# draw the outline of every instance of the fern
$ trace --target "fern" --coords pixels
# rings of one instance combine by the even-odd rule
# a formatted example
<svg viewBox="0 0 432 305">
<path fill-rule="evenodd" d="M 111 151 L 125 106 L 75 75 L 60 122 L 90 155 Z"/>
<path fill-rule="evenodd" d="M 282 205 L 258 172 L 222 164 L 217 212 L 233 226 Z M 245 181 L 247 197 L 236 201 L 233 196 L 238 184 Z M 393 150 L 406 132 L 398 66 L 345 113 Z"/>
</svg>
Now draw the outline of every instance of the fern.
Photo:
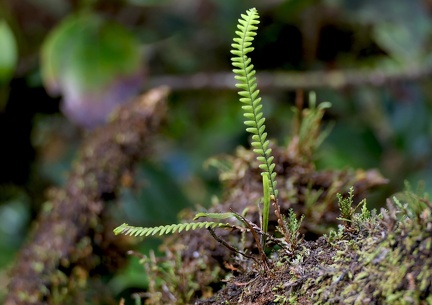
<svg viewBox="0 0 432 305">
<path fill-rule="evenodd" d="M 265 270 L 271 270 L 263 248 L 267 234 L 269 218 L 270 203 L 273 204 L 278 222 L 284 230 L 284 234 L 291 242 L 294 248 L 298 239 L 298 231 L 301 221 L 297 221 L 295 215 L 291 210 L 290 223 L 291 227 L 287 227 L 281 214 L 277 199 L 278 194 L 274 160 L 265 129 L 265 119 L 263 115 L 261 102 L 255 76 L 256 72 L 247 54 L 254 50 L 252 43 L 259 23 L 257 10 L 253 8 L 246 11 L 246 15 L 242 14 L 237 26 L 239 30 L 235 32 L 239 37 L 235 37 L 231 52 L 234 56 L 231 60 L 234 68 L 235 78 L 239 82 L 235 85 L 242 90 L 238 91 L 244 112 L 246 131 L 252 134 L 251 146 L 257 155 L 257 159 L 260 163 L 259 167 L 262 171 L 263 191 L 263 202 L 262 231 L 243 216 L 234 212 L 220 213 L 197 213 L 194 220 L 203 217 L 219 219 L 235 218 L 246 226 L 241 227 L 228 223 L 215 222 L 209 221 L 166 225 L 154 227 L 139 227 L 131 226 L 125 223 L 113 230 L 116 235 L 121 234 L 133 236 L 139 236 L 162 235 L 184 231 L 206 228 L 216 240 L 234 252 L 255 260 L 252 256 L 247 255 L 231 246 L 215 234 L 213 228 L 227 228 L 239 230 L 243 233 L 247 231 L 252 233 Z M 258 232 L 263 235 L 260 243 Z"/>
<path fill-rule="evenodd" d="M 210 228 L 212 229 L 218 227 L 231 227 L 230 224 L 214 222 L 196 222 L 192 223 L 175 224 L 153 227 L 140 227 L 130 226 L 125 223 L 113 230 L 116 235 L 121 234 L 133 236 L 148 236 L 157 234 L 162 235 L 178 232 L 185 231 L 193 230 L 205 228 Z"/>
<path fill-rule="evenodd" d="M 271 154 L 272 150 L 269 146 L 269 140 L 266 140 L 267 134 L 265 131 L 265 118 L 263 117 L 261 100 L 257 87 L 254 67 L 251 63 L 251 59 L 246 55 L 255 49 L 252 46 L 252 42 L 256 33 L 259 16 L 256 9 L 253 8 L 246 11 L 246 15 L 242 14 L 237 26 L 239 30 L 235 32 L 238 37 L 235 37 L 231 52 L 235 56 L 231 58 L 234 67 L 235 79 L 239 81 L 235 86 L 241 89 L 238 93 L 240 96 L 240 102 L 243 103 L 244 116 L 246 119 L 244 123 L 247 126 L 246 131 L 252 134 L 252 140 L 251 144 L 254 152 L 258 155 L 257 160 L 261 163 L 259 166 L 263 171 L 263 175 L 268 174 L 270 191 L 274 201 L 277 197 L 278 192 L 276 188 L 276 172 L 274 172 L 275 165 L 273 162 L 274 157 Z"/>
</svg>

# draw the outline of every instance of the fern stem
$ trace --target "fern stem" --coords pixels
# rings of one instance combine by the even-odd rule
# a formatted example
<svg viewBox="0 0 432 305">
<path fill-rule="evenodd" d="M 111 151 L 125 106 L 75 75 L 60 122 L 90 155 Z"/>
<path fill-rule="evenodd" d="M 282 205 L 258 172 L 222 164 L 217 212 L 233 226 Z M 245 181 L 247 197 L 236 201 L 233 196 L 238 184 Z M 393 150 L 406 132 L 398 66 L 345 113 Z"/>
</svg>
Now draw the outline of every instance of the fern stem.
<svg viewBox="0 0 432 305">
<path fill-rule="evenodd" d="M 263 233 L 268 233 L 269 212 L 270 210 L 270 185 L 269 177 L 268 173 L 264 173 L 262 179 L 263 177 L 263 210 L 262 221 L 262 225 Z M 267 235 L 263 234 L 262 237 L 262 242 L 263 246 L 265 246 L 266 236 Z"/>
</svg>

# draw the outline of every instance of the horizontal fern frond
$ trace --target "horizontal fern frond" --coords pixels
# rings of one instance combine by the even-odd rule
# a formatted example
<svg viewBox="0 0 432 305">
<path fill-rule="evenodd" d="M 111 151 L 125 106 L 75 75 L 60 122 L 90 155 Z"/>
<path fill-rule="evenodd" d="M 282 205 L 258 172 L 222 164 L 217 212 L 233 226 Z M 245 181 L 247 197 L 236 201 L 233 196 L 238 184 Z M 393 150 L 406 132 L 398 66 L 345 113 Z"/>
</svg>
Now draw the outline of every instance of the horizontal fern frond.
<svg viewBox="0 0 432 305">
<path fill-rule="evenodd" d="M 238 21 L 238 30 L 235 32 L 237 36 L 233 40 L 231 53 L 235 56 L 231 60 L 234 68 L 235 78 L 238 82 L 235 86 L 240 89 L 239 93 L 244 112 L 246 131 L 252 134 L 252 140 L 251 144 L 254 152 L 258 155 L 257 159 L 261 163 L 259 167 L 263 170 L 263 174 L 268 174 L 270 191 L 271 195 L 277 198 L 276 179 L 276 174 L 274 171 L 275 166 L 267 138 L 267 134 L 265 131 L 265 118 L 263 117 L 261 100 L 257 86 L 254 67 L 251 63 L 251 59 L 246 55 L 253 50 L 252 43 L 256 34 L 259 16 L 256 9 L 253 8 L 246 11 L 246 15 L 242 13 L 241 17 Z"/>
<path fill-rule="evenodd" d="M 185 231 L 200 229 L 205 228 L 227 227 L 231 227 L 231 225 L 225 223 L 211 222 L 193 222 L 195 223 L 190 223 L 174 224 L 162 226 L 152 227 L 139 227 L 131 226 L 125 223 L 118 227 L 113 230 L 116 235 L 121 234 L 133 236 L 139 236 L 162 235 L 178 232 Z"/>
</svg>

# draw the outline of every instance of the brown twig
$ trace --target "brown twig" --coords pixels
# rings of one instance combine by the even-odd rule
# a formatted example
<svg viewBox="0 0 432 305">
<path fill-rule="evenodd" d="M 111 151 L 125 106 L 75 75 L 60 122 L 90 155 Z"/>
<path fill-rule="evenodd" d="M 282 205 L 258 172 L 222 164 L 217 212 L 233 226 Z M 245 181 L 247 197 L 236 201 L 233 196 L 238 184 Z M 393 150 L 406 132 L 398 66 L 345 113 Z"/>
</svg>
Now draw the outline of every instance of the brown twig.
<svg viewBox="0 0 432 305">
<path fill-rule="evenodd" d="M 244 217 L 243 216 L 232 211 L 232 212 L 236 214 L 249 229 L 252 234 L 258 249 L 260 256 L 262 262 L 265 270 L 269 272 L 271 271 L 270 267 L 269 262 L 261 244 L 260 239 L 258 235 L 256 230 L 254 228 L 255 225 L 248 220 Z"/>
<path fill-rule="evenodd" d="M 238 250 L 230 245 L 225 241 L 223 239 L 216 235 L 215 231 L 210 227 L 209 226 L 208 230 L 214 239 L 220 243 L 231 251 L 241 255 L 247 258 L 249 258 L 253 260 L 258 264 L 258 261 L 253 257 L 246 254 L 245 253 Z"/>
<path fill-rule="evenodd" d="M 88 272 L 97 267 L 103 259 L 94 251 L 104 242 L 110 251 L 114 245 L 103 239 L 110 235 L 113 240 L 113 234 L 104 234 L 113 228 L 104 228 L 101 219 L 105 201 L 114 198 L 120 186 L 123 174 L 132 170 L 137 161 L 144 156 L 154 134 L 165 114 L 165 102 L 168 92 L 167 87 L 160 87 L 150 91 L 131 103 L 120 108 L 109 124 L 89 134 L 81 148 L 78 160 L 75 162 L 64 188 L 53 193 L 34 226 L 27 244 L 23 246 L 12 270 L 5 305 L 48 304 L 58 303 L 60 300 L 53 300 L 52 291 L 68 285 L 67 281 L 59 284 L 55 275 L 61 270 L 73 270 L 74 266 L 79 265 L 81 269 Z"/>
<path fill-rule="evenodd" d="M 272 206 L 273 206 L 275 211 L 275 215 L 276 215 L 279 228 L 281 229 L 284 236 L 289 236 L 289 234 L 284 223 L 282 215 L 281 216 L 280 206 L 277 201 L 277 199 L 272 199 Z"/>
<path fill-rule="evenodd" d="M 257 75 L 257 79 L 261 90 L 270 90 L 274 89 L 291 90 L 296 90 L 301 89 L 308 90 L 322 88 L 328 88 L 339 89 L 347 87 L 367 85 L 376 86 L 382 86 L 386 84 L 406 80 L 414 80 L 424 78 L 432 75 L 432 66 L 428 65 L 416 65 L 390 70 L 383 68 L 356 70 L 311 71 L 301 72 L 270 72 L 260 71 Z M 168 85 L 174 90 L 218 90 L 222 89 L 227 90 L 232 90 L 236 89 L 233 74 L 229 72 L 222 72 L 218 73 L 200 73 L 189 75 L 162 75 L 152 77 L 149 81 L 149 86 L 156 86 L 162 84 Z"/>
</svg>

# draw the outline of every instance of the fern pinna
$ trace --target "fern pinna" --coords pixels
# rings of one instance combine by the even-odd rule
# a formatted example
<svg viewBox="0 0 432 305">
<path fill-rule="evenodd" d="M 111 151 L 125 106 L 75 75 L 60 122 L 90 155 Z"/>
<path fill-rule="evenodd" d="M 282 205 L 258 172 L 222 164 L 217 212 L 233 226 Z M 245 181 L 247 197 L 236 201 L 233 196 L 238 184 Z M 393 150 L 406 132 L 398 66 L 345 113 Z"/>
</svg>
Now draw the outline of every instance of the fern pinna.
<svg viewBox="0 0 432 305">
<path fill-rule="evenodd" d="M 263 117 L 261 100 L 257 86 L 254 67 L 251 63 L 251 59 L 246 55 L 255 49 L 252 46 L 252 42 L 256 33 L 259 15 L 256 8 L 247 10 L 246 15 L 242 14 L 237 27 L 239 30 L 235 32 L 238 37 L 235 37 L 231 52 L 236 57 L 232 57 L 232 65 L 236 68 L 232 70 L 235 74 L 235 79 L 239 81 L 235 86 L 241 89 L 238 93 L 241 96 L 240 101 L 244 104 L 242 107 L 246 119 L 244 123 L 247 127 L 246 130 L 253 135 L 251 144 L 254 152 L 258 154 L 257 160 L 262 163 L 258 166 L 264 171 L 263 175 L 267 174 L 270 181 L 270 191 L 274 198 L 277 198 L 278 192 L 276 188 L 276 172 L 274 172 L 275 165 L 273 162 L 274 157 L 270 155 L 272 151 L 269 147 L 269 140 L 266 140 L 267 134 L 265 131 L 265 118 Z"/>
<path fill-rule="evenodd" d="M 230 225 L 222 223 L 214 222 L 197 222 L 193 223 L 187 223 L 175 224 L 153 227 L 140 227 L 130 226 L 125 223 L 118 227 L 114 229 L 114 234 L 121 234 L 133 236 L 148 236 L 157 234 L 162 235 L 166 234 L 175 233 L 176 231 L 180 232 L 184 230 L 186 231 L 193 230 L 201 228 L 210 228 L 212 229 L 218 227 L 231 227 Z"/>
</svg>

